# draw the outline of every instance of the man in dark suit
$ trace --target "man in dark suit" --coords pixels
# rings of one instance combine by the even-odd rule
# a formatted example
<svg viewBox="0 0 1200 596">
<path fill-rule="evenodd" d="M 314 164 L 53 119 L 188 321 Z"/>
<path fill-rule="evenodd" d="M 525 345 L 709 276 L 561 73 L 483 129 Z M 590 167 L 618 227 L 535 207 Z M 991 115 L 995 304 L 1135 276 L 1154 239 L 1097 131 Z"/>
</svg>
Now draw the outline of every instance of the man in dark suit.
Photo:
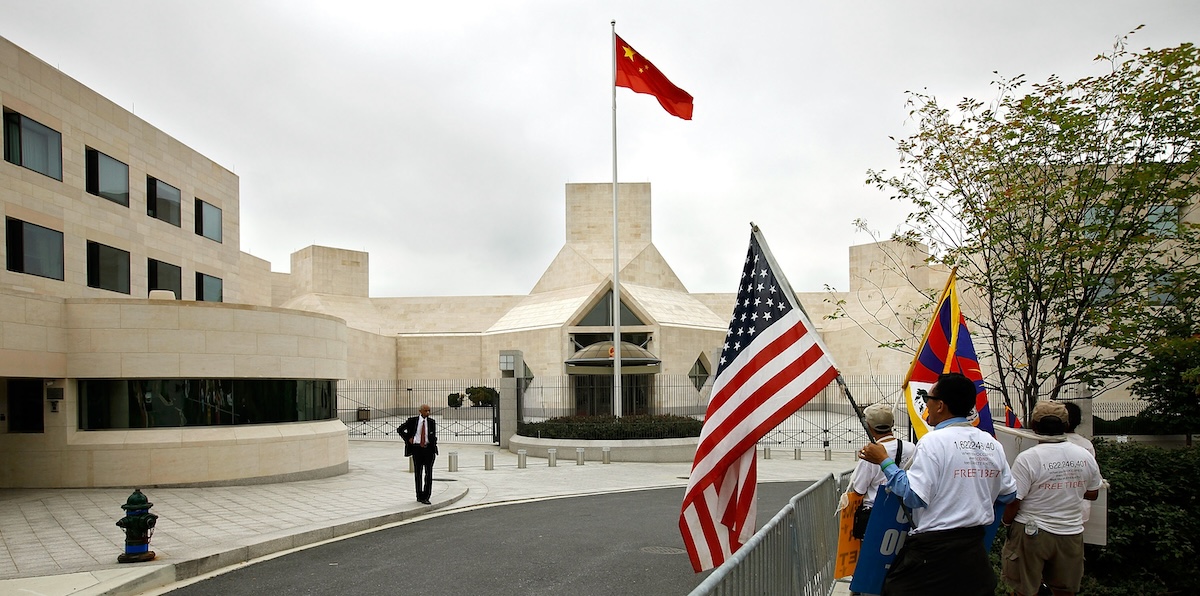
<svg viewBox="0 0 1200 596">
<path fill-rule="evenodd" d="M 419 407 L 419 416 L 409 417 L 398 429 L 398 433 L 405 441 L 405 456 L 413 458 L 417 502 L 430 505 L 434 461 L 438 452 L 437 445 L 436 421 L 429 417 L 431 406 L 424 404 Z"/>
</svg>

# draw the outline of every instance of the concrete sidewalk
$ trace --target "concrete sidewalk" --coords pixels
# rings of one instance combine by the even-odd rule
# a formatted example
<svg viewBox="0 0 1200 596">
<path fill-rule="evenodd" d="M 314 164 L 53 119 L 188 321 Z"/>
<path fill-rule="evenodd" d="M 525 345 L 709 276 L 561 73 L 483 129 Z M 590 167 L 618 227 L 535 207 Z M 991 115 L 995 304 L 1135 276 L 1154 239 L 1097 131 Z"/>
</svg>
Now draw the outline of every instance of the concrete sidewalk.
<svg viewBox="0 0 1200 596">
<path fill-rule="evenodd" d="M 131 595 L 157 591 L 174 583 L 271 554 L 384 526 L 435 512 L 501 502 L 685 485 L 691 463 L 576 463 L 574 458 L 560 460 L 551 469 L 546 459 L 528 457 L 526 469 L 518 468 L 517 455 L 488 445 L 442 444 L 436 467 L 432 505 L 417 504 L 402 445 L 392 441 L 350 441 L 350 472 L 333 478 L 263 485 L 198 488 L 147 488 L 143 491 L 154 505 L 151 511 L 160 517 L 150 547 L 158 556 L 153 562 L 121 565 L 115 559 L 123 552 L 124 534 L 115 524 L 132 489 L 54 489 L 0 490 L 0 594 L 80 595 Z M 831 462 L 818 453 L 799 461 L 776 454 L 774 459 L 759 459 L 759 482 L 818 479 L 852 468 L 852 454 L 834 454 Z M 449 453 L 458 453 L 458 472 L 448 472 Z M 485 470 L 485 453 L 492 452 L 493 470 Z"/>
</svg>

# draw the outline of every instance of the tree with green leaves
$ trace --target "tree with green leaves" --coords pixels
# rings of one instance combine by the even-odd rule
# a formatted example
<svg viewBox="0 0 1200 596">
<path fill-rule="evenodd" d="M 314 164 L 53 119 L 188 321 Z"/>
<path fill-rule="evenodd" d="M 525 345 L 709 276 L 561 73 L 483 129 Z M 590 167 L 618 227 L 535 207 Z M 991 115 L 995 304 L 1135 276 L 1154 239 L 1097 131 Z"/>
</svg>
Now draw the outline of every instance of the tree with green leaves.
<svg viewBox="0 0 1200 596">
<path fill-rule="evenodd" d="M 1166 337 L 1148 348 L 1149 356 L 1138 371 L 1138 378 L 1132 387 L 1138 395 L 1149 401 L 1149 405 L 1142 415 L 1150 417 L 1160 429 L 1168 433 L 1182 433 L 1187 435 L 1187 442 L 1191 445 L 1191 435 L 1200 429 L 1200 335 L 1186 338 Z"/>
<path fill-rule="evenodd" d="M 932 95 L 910 93 L 910 114 L 919 125 L 916 134 L 898 141 L 899 171 L 869 171 L 868 182 L 913 205 L 913 211 L 892 238 L 912 247 L 929 246 L 930 263 L 957 267 L 968 318 L 992 389 L 1027 413 L 1040 396 L 1055 398 L 1070 384 L 1084 383 L 1097 393 L 1129 381 L 1153 355 L 1147 348 L 1163 337 L 1185 337 L 1200 332 L 1200 205 L 1200 52 L 1191 44 L 1157 50 L 1129 51 L 1127 35 L 1097 59 L 1106 72 L 1067 83 L 1056 76 L 1029 86 L 1022 76 L 996 80 L 997 99 L 990 104 L 968 98 L 947 109 Z"/>
</svg>

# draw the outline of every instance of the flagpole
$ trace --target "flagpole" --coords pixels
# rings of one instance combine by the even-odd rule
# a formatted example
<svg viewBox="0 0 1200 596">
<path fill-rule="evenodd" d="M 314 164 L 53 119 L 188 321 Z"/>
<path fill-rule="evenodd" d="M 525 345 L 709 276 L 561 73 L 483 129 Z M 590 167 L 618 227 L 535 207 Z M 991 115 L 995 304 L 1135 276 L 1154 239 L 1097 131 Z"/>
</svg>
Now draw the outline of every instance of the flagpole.
<svg viewBox="0 0 1200 596">
<path fill-rule="evenodd" d="M 621 388 L 621 345 L 620 324 L 621 310 L 619 276 L 618 194 L 617 155 L 617 124 L 616 79 L 617 68 L 615 19 L 611 24 L 610 53 L 612 57 L 612 184 L 613 200 L 612 204 L 613 218 L 613 293 L 612 308 L 613 330 L 613 413 L 618 418 L 622 416 Z"/>
<path fill-rule="evenodd" d="M 865 419 L 865 415 L 863 411 L 856 403 L 851 393 L 840 372 L 835 379 L 849 401 L 857 416 L 867 436 L 870 443 L 875 443 L 877 442 L 868 423 Z"/>
<path fill-rule="evenodd" d="M 871 443 L 877 443 L 865 418 L 865 414 L 855 401 L 839 370 L 836 381 L 849 401 Z M 791 298 L 796 307 L 804 314 L 804 318 L 811 322 L 812 320 L 797 295 L 784 276 L 776 280 L 781 285 L 781 290 L 787 293 Z M 761 246 L 766 246 L 766 242 L 759 227 L 751 221 L 752 234 L 756 236 Z M 825 354 L 830 353 L 816 329 L 809 330 L 814 334 L 814 340 Z M 768 248 L 765 255 L 773 270 L 782 271 L 774 259 Z"/>
</svg>

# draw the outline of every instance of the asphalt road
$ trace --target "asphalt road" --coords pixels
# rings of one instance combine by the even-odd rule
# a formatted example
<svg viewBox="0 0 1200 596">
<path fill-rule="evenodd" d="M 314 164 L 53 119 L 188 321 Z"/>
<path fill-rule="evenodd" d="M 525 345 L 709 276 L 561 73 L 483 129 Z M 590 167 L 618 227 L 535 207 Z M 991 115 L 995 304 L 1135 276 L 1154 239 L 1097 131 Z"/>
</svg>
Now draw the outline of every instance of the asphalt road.
<svg viewBox="0 0 1200 596">
<path fill-rule="evenodd" d="M 259 562 L 170 592 L 173 596 L 248 595 L 284 596 L 342 594 L 360 596 L 404 594 L 418 596 L 544 596 L 686 595 L 709 574 L 692 572 L 676 523 L 684 489 L 673 488 L 577 497 L 495 506 L 432 517 Z M 759 484 L 758 527 L 766 522 L 810 482 Z"/>
</svg>

